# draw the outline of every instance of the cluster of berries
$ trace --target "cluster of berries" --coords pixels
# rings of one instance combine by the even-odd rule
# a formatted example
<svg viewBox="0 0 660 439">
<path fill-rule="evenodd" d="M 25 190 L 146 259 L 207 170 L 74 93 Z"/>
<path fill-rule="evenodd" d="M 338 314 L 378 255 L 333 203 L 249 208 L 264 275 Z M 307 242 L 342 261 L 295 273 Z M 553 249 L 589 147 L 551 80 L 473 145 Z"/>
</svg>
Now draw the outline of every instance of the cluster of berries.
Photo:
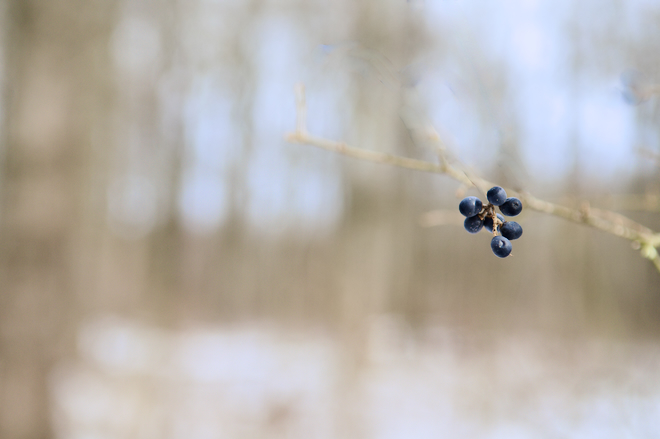
<svg viewBox="0 0 660 439">
<path fill-rule="evenodd" d="M 517 216 L 522 210 L 522 202 L 515 197 L 508 198 L 504 189 L 496 185 L 487 192 L 488 204 L 484 206 L 480 199 L 472 196 L 464 198 L 459 205 L 459 211 L 465 216 L 464 227 L 470 233 L 477 233 L 484 227 L 494 235 L 491 241 L 491 248 L 494 254 L 501 258 L 507 257 L 512 252 L 512 245 L 510 241 L 517 239 L 522 235 L 524 229 L 516 222 L 507 220 L 500 214 L 495 212 L 495 206 L 498 206 L 502 214 L 508 216 Z"/>
</svg>

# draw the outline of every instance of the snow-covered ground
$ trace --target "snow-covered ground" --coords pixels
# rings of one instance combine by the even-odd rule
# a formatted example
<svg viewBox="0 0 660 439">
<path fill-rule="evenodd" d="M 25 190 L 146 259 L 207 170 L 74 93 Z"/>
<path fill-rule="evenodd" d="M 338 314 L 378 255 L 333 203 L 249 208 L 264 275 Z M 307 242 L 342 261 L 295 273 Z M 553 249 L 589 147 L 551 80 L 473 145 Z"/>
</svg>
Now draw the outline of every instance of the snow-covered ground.
<svg viewBox="0 0 660 439">
<path fill-rule="evenodd" d="M 80 327 L 78 356 L 58 365 L 51 374 L 52 418 L 58 437 L 70 439 L 151 438 L 386 438 L 660 438 L 660 344 L 582 339 L 573 341 L 538 335 L 496 335 L 436 327 L 414 334 L 396 318 L 381 315 L 368 323 L 362 355 L 325 331 L 287 329 L 263 323 L 238 326 L 192 327 L 174 332 L 115 317 L 103 317 Z"/>
</svg>

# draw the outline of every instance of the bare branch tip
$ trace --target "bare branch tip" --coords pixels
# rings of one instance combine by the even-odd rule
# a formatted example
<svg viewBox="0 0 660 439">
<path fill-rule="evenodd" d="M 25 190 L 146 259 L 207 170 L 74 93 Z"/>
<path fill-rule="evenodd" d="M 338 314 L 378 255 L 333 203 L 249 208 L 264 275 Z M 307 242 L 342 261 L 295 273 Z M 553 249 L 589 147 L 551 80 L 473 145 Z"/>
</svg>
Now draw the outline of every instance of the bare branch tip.
<svg viewBox="0 0 660 439">
<path fill-rule="evenodd" d="M 284 137 L 285 141 L 293 143 L 300 143 L 300 134 L 298 133 L 286 133 Z"/>
<path fill-rule="evenodd" d="M 305 93 L 305 85 L 301 82 L 297 83 L 296 83 L 294 87 L 295 94 L 297 98 L 302 98 L 304 101 Z"/>
</svg>

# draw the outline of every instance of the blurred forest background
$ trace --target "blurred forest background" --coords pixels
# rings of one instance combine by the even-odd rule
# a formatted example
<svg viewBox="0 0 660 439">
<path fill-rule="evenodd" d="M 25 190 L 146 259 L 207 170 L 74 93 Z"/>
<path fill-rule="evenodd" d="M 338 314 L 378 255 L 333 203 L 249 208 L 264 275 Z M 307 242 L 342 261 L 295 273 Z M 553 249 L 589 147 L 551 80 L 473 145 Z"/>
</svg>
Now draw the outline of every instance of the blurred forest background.
<svg viewBox="0 0 660 439">
<path fill-rule="evenodd" d="M 365 148 L 434 161 L 433 152 L 416 147 L 400 117 L 410 109 L 435 126 L 452 153 L 474 172 L 497 183 L 574 207 L 586 199 L 594 206 L 618 211 L 657 231 L 660 227 L 660 105 L 657 98 L 639 91 L 660 81 L 660 2 L 639 0 L 583 1 L 335 0 L 0 0 L 0 434 L 4 438 L 176 438 L 311 437 L 374 438 L 657 437 L 660 432 L 660 274 L 623 239 L 528 210 L 519 217 L 526 234 L 514 244 L 514 256 L 500 261 L 490 252 L 488 234 L 467 235 L 457 215 L 459 184 L 445 177 L 357 161 L 283 139 L 295 126 L 294 83 L 306 83 L 310 133 Z M 441 226 L 421 227 L 419 218 L 436 208 L 450 212 Z"/>
</svg>

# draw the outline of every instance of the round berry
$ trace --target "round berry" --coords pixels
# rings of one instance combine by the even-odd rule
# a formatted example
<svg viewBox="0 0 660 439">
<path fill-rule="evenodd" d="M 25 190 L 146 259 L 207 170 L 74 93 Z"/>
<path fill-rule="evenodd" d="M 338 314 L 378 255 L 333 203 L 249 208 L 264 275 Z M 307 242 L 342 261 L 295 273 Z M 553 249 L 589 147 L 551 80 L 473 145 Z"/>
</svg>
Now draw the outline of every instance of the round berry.
<svg viewBox="0 0 660 439">
<path fill-rule="evenodd" d="M 459 210 L 461 214 L 467 217 L 471 217 L 476 215 L 480 213 L 482 208 L 482 203 L 480 199 L 473 196 L 464 198 L 459 205 Z"/>
<path fill-rule="evenodd" d="M 487 191 L 487 197 L 488 201 L 495 206 L 499 206 L 503 204 L 507 199 L 507 195 L 505 191 L 502 187 L 496 186 Z"/>
<path fill-rule="evenodd" d="M 523 207 L 521 202 L 518 198 L 510 197 L 512 198 L 507 198 L 505 202 L 500 206 L 499 205 L 500 210 L 504 215 L 509 216 L 515 216 L 521 213 Z"/>
<path fill-rule="evenodd" d="M 505 258 L 510 254 L 512 250 L 512 246 L 510 241 L 506 238 L 502 236 L 494 236 L 491 241 L 491 248 L 493 252 L 497 257 L 501 258 Z"/>
<path fill-rule="evenodd" d="M 494 231 L 493 230 L 493 219 L 489 216 L 484 219 L 484 228 L 490 232 Z M 497 216 L 501 223 L 505 223 L 505 219 L 502 215 L 498 213 Z M 499 231 L 499 226 L 498 229 Z"/>
<path fill-rule="evenodd" d="M 470 233 L 474 234 L 479 232 L 482 228 L 485 222 L 477 215 L 470 217 L 466 218 L 464 222 L 464 228 Z"/>
<path fill-rule="evenodd" d="M 510 221 L 503 224 L 500 229 L 501 235 L 510 240 L 514 240 L 520 238 L 523 233 L 523 229 L 518 223 L 513 221 Z"/>
</svg>

